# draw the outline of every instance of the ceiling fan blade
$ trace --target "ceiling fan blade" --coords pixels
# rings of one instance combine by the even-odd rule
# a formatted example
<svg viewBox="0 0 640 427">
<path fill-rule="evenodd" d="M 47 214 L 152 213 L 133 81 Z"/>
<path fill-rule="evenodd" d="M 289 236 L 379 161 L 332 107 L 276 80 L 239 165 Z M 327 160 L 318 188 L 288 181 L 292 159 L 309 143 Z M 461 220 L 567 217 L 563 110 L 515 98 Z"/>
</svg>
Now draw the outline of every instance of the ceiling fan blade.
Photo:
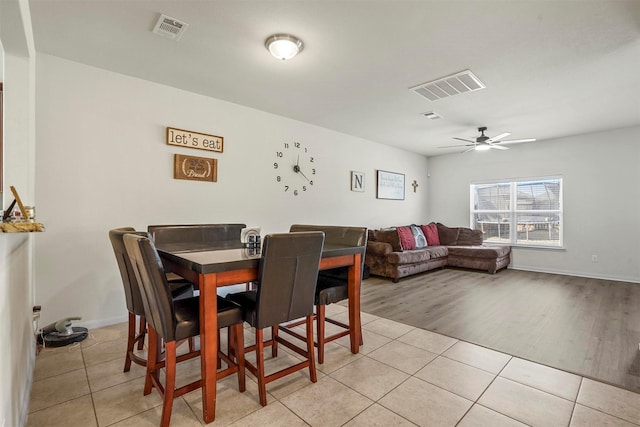
<svg viewBox="0 0 640 427">
<path fill-rule="evenodd" d="M 466 144 L 465 145 L 461 145 L 445 146 L 441 146 L 436 148 L 451 148 L 462 147 L 466 147 L 471 146 L 476 144 Z"/>
<path fill-rule="evenodd" d="M 506 147 L 497 145 L 489 144 L 490 148 L 494 149 L 503 150 L 507 150 L 510 148 Z"/>
<path fill-rule="evenodd" d="M 510 135 L 512 133 L 506 132 L 501 134 L 500 134 L 494 137 L 488 138 L 490 139 L 486 142 L 494 142 L 506 137 Z"/>
<path fill-rule="evenodd" d="M 475 147 L 471 147 L 473 148 L 470 148 L 460 153 L 462 154 L 472 151 L 476 150 L 475 149 Z"/>
<path fill-rule="evenodd" d="M 533 142 L 537 140 L 534 138 L 525 138 L 527 139 L 522 139 L 510 140 L 502 141 L 499 143 L 504 144 L 520 143 L 529 142 Z"/>
<path fill-rule="evenodd" d="M 472 143 L 475 144 L 476 142 L 477 141 L 462 138 L 456 137 L 452 138 L 458 140 L 459 140 Z"/>
</svg>

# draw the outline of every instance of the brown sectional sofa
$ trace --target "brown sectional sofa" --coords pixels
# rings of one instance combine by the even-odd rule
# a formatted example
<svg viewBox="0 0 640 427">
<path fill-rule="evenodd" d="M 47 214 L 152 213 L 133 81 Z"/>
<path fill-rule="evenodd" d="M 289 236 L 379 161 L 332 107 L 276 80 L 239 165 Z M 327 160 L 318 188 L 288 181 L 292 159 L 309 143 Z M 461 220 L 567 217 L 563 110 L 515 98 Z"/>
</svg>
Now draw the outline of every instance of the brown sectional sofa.
<svg viewBox="0 0 640 427">
<path fill-rule="evenodd" d="M 510 261 L 511 247 L 499 245 L 484 245 L 481 231 L 463 227 L 451 228 L 438 223 L 437 228 L 440 245 L 427 246 L 419 249 L 403 250 L 396 228 L 373 230 L 369 230 L 369 234 L 365 259 L 365 263 L 370 269 L 370 274 L 391 278 L 394 283 L 398 282 L 400 278 L 419 273 L 447 266 L 484 270 L 492 274 L 509 265 Z"/>
</svg>

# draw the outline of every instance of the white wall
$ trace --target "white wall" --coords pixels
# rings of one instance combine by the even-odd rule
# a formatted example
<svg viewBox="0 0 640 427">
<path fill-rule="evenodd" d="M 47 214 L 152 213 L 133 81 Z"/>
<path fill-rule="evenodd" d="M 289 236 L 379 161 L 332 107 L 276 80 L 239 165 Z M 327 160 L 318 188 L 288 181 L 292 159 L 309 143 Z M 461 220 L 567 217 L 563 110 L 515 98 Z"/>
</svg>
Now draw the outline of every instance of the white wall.
<svg viewBox="0 0 640 427">
<path fill-rule="evenodd" d="M 0 426 L 21 426 L 26 424 L 35 352 L 32 318 L 33 294 L 33 242 L 35 234 L 19 234 L 0 233 L 0 335 L 4 341 L 4 347 L 0 354 Z M 35 70 L 33 44 L 27 0 L 2 0 L 0 4 L 0 39 L 4 53 L 3 63 L 4 103 L 3 131 L 4 157 L 4 207 L 13 200 L 9 186 L 14 185 L 27 205 L 33 201 L 34 129 L 34 77 Z"/>
<path fill-rule="evenodd" d="M 430 158 L 429 199 L 429 218 L 453 226 L 469 226 L 469 184 L 475 181 L 561 175 L 564 181 L 564 250 L 553 250 L 513 248 L 512 268 L 640 282 L 640 167 L 640 126 L 610 131 L 537 142 L 512 145 L 508 151 L 471 152 Z M 591 263 L 592 255 L 598 255 L 599 263 Z"/>
<path fill-rule="evenodd" d="M 239 222 L 262 227 L 263 233 L 287 231 L 292 223 L 355 225 L 379 227 L 397 223 L 419 222 L 426 217 L 426 190 L 427 158 L 417 155 L 260 111 L 38 53 L 37 84 L 37 132 L 36 185 L 38 190 L 37 217 L 47 228 L 36 240 L 36 299 L 43 307 L 43 323 L 72 315 L 83 316 L 82 325 L 89 326 L 125 320 L 124 294 L 107 234 L 109 229 L 123 225 L 145 230 L 148 224 Z M 276 150 L 292 140 L 301 140 L 315 153 L 317 172 L 314 189 L 297 197 L 284 193 L 275 180 L 273 165 Z M 173 153 L 217 158 L 219 169 L 216 184 L 173 179 Z M 164 129 L 168 126 L 224 136 L 224 152 L 220 154 L 166 145 Z M 375 169 L 382 169 L 406 174 L 406 199 L 402 201 L 377 200 L 375 196 Z M 350 192 L 350 173 L 353 169 L 366 174 L 365 193 Z M 420 185 L 417 193 L 409 184 L 415 179 Z"/>
</svg>

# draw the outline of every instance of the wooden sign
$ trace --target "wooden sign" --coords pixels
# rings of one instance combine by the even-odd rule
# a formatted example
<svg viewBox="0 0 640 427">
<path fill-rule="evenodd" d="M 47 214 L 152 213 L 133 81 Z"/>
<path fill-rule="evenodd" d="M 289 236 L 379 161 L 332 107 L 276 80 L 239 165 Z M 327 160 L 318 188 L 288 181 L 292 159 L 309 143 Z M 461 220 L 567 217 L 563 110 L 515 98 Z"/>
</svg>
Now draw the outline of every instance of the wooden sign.
<svg viewBox="0 0 640 427">
<path fill-rule="evenodd" d="M 174 154 L 174 178 L 179 179 L 200 181 L 217 182 L 217 159 L 182 155 L 178 154 Z"/>
<path fill-rule="evenodd" d="M 223 153 L 223 137 L 219 136 L 201 133 L 176 128 L 166 127 L 166 143 L 170 145 L 193 148 Z"/>
</svg>

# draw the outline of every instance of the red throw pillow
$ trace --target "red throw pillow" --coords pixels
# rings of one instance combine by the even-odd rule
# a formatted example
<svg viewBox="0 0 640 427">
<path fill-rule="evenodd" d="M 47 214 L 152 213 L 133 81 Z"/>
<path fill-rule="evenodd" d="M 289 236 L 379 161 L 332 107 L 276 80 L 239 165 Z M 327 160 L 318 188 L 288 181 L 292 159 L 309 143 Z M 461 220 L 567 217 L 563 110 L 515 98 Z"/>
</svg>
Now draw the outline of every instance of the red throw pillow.
<svg viewBox="0 0 640 427">
<path fill-rule="evenodd" d="M 397 230 L 400 241 L 401 246 L 403 250 L 410 250 L 415 249 L 415 240 L 413 235 L 409 226 L 402 226 L 397 228 Z"/>
<path fill-rule="evenodd" d="M 431 223 L 427 225 L 421 225 L 421 228 L 426 238 L 428 246 L 440 245 L 439 237 L 437 227 L 435 223 Z"/>
</svg>

